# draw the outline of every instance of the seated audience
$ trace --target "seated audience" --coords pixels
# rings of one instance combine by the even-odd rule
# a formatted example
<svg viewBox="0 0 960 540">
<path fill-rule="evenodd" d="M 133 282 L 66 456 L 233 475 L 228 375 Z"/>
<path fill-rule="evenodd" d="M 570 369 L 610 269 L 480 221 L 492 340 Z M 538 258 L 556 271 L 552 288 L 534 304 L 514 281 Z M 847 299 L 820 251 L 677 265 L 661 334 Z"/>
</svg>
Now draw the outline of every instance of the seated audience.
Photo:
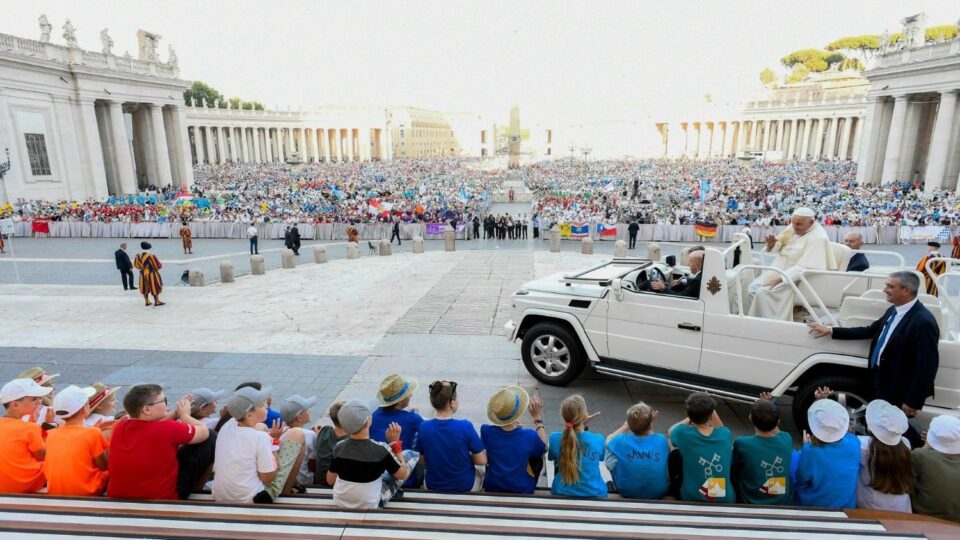
<svg viewBox="0 0 960 540">
<path fill-rule="evenodd" d="M 476 466 L 487 465 L 487 456 L 482 442 L 470 421 L 453 418 L 459 407 L 457 391 L 457 383 L 450 381 L 434 381 L 429 388 L 429 395 L 431 404 L 435 410 L 435 418 L 422 422 L 414 449 L 419 453 L 425 469 L 425 485 L 428 490 L 451 493 L 479 491 L 482 479 L 482 475 Z"/>
<path fill-rule="evenodd" d="M 706 393 L 693 393 L 686 399 L 686 418 L 669 429 L 668 434 L 672 446 L 678 450 L 682 460 L 682 480 L 680 490 L 681 499 L 689 501 L 722 502 L 735 502 L 735 496 L 730 475 L 732 456 L 733 439 L 731 431 L 724 426 L 716 410 L 716 400 Z"/>
<path fill-rule="evenodd" d="M 217 402 L 227 393 L 223 390 L 216 391 L 202 387 L 191 390 L 190 395 L 192 400 L 191 411 L 191 416 L 205 424 L 211 430 L 215 430 L 220 418 L 211 416 L 217 413 Z"/>
<path fill-rule="evenodd" d="M 654 432 L 654 425 L 659 413 L 641 401 L 627 410 L 625 423 L 606 439 L 606 467 L 611 472 L 614 484 L 621 495 L 626 498 L 649 499 L 660 499 L 667 495 L 669 484 L 668 464 L 669 448 L 666 435 Z"/>
<path fill-rule="evenodd" d="M 377 396 L 380 405 L 373 413 L 371 432 L 371 440 L 382 442 L 386 442 L 385 433 L 390 424 L 396 423 L 402 427 L 401 436 L 404 447 L 410 449 L 414 448 L 420 425 L 424 420 L 416 409 L 409 409 L 411 399 L 418 386 L 417 380 L 397 374 L 392 374 L 383 379 L 380 385 Z M 420 464 L 406 480 L 403 487 L 418 487 L 422 482 L 423 470 Z"/>
<path fill-rule="evenodd" d="M 563 431 L 550 433 L 548 458 L 556 463 L 554 479 L 550 491 L 555 495 L 602 498 L 607 496 L 607 486 L 600 474 L 600 464 L 604 458 L 604 439 L 602 435 L 584 430 L 592 415 L 588 414 L 584 398 L 578 394 L 565 399 L 561 405 L 561 414 L 565 427 Z"/>
<path fill-rule="evenodd" d="M 300 466 L 296 475 L 295 488 L 298 492 L 305 492 L 305 485 L 312 483 L 315 465 L 315 445 L 317 435 L 315 431 L 303 427 L 311 421 L 310 409 L 317 405 L 318 400 L 316 396 L 305 398 L 296 394 L 278 402 L 278 409 L 285 425 L 290 428 L 300 428 L 304 437 L 304 451 Z"/>
<path fill-rule="evenodd" d="M 327 485 L 326 474 L 329 469 L 333 454 L 334 447 L 349 436 L 339 423 L 338 414 L 345 402 L 336 400 L 330 407 L 328 413 L 333 426 L 314 425 L 314 430 L 317 434 L 315 445 L 315 461 L 314 484 Z"/>
<path fill-rule="evenodd" d="M 960 483 L 960 419 L 954 416 L 942 415 L 931 420 L 924 447 L 912 450 L 912 462 L 916 483 L 911 499 L 914 512 L 953 521 L 960 522 L 960 497 L 957 497 L 957 487 Z"/>
<path fill-rule="evenodd" d="M 267 417 L 264 423 L 269 430 L 280 430 L 282 427 L 282 420 L 278 411 L 271 408 L 272 398 L 267 401 Z M 258 391 L 263 389 L 262 383 L 254 381 L 242 383 L 235 388 L 235 391 L 245 387 L 251 387 Z M 228 411 L 225 415 L 221 410 L 221 415 L 216 426 L 215 431 L 219 431 L 226 422 L 231 419 Z"/>
<path fill-rule="evenodd" d="M 45 473 L 47 480 L 47 493 L 55 495 L 86 496 L 102 495 L 106 486 L 107 476 L 109 443 L 103 432 L 111 430 L 115 420 L 100 420 L 95 427 L 89 427 L 84 424 L 89 411 L 88 400 L 93 397 L 95 390 L 89 387 L 83 389 L 72 385 L 58 392 L 53 401 L 53 408 L 58 416 L 63 419 L 63 425 L 49 432 L 47 439 L 47 451 L 45 459 Z"/>
<path fill-rule="evenodd" d="M 301 428 L 290 428 L 275 442 L 263 424 L 267 417 L 267 403 L 270 398 L 270 388 L 257 389 L 251 386 L 244 386 L 231 395 L 225 406 L 231 417 L 222 427 L 217 436 L 215 472 L 212 490 L 214 499 L 221 502 L 252 502 L 260 504 L 273 503 L 277 497 L 291 492 L 304 452 L 304 434 Z M 278 449 L 274 453 L 273 446 L 276 442 Z"/>
<path fill-rule="evenodd" d="M 882 400 L 875 400 L 868 404 L 866 411 L 866 422 L 870 436 L 860 436 L 860 469 L 857 486 L 857 507 L 911 513 L 910 494 L 913 490 L 915 481 L 911 458 L 910 442 L 903 436 L 908 430 L 908 419 L 902 409 Z"/>
<path fill-rule="evenodd" d="M 736 437 L 734 443 L 732 476 L 735 482 L 738 501 L 744 503 L 770 505 L 792 504 L 792 488 L 790 480 L 790 473 L 792 465 L 793 443 L 790 434 L 779 430 L 780 415 L 776 405 L 769 394 L 763 394 L 751 407 L 749 418 L 754 428 L 754 435 Z"/>
<path fill-rule="evenodd" d="M 417 452 L 403 451 L 401 437 L 402 427 L 396 423 L 391 424 L 385 433 L 390 444 L 370 440 L 370 429 L 373 411 L 377 409 L 377 402 L 352 399 L 342 405 L 337 414 L 340 426 L 350 436 L 336 445 L 330 467 L 326 475 L 327 484 L 333 485 L 333 500 L 338 507 L 353 509 L 375 509 L 384 506 L 400 489 L 400 482 L 406 478 L 417 461 Z"/>
<path fill-rule="evenodd" d="M 18 375 L 17 379 L 31 379 L 42 387 L 49 388 L 51 392 L 41 398 L 41 406 L 39 412 L 32 421 L 41 425 L 45 431 L 56 427 L 61 422 L 56 419 L 52 406 L 53 392 L 55 388 L 52 382 L 61 375 L 57 374 L 50 375 L 41 367 L 34 367 L 24 371 Z M 25 415 L 22 419 L 27 421 L 29 415 Z"/>
<path fill-rule="evenodd" d="M 40 490 L 45 484 L 43 465 L 46 451 L 42 429 L 36 422 L 41 405 L 41 399 L 53 390 L 49 387 L 42 387 L 30 378 L 20 378 L 6 383 L 0 390 L 0 400 L 3 404 L 5 414 L 0 420 L 0 493 L 30 493 Z M 27 417 L 28 421 L 23 421 L 22 417 Z"/>
<path fill-rule="evenodd" d="M 804 433 L 804 444 L 797 457 L 798 462 L 795 475 L 794 491 L 796 503 L 803 506 L 814 506 L 836 508 L 854 508 L 856 504 L 856 491 L 860 462 L 860 442 L 855 435 L 849 432 L 850 426 L 849 415 L 845 407 L 834 401 L 822 398 L 831 393 L 829 389 L 823 389 L 817 392 L 819 399 L 812 404 L 807 415 L 811 433 Z"/>
<path fill-rule="evenodd" d="M 101 421 L 111 421 L 115 419 L 116 397 L 117 387 L 111 388 L 99 382 L 90 386 L 94 392 L 88 401 L 88 405 L 90 413 L 84 420 L 85 426 L 92 427 Z"/>
<path fill-rule="evenodd" d="M 541 414 L 542 401 L 537 395 L 531 399 L 526 391 L 518 385 L 501 389 L 491 396 L 487 409 L 487 416 L 491 423 L 482 425 L 480 432 L 481 440 L 486 451 L 488 463 L 483 481 L 484 492 L 533 493 L 544 464 L 547 437 Z M 520 419 L 525 410 L 529 411 L 535 429 L 521 427 Z"/>
<path fill-rule="evenodd" d="M 110 446 L 108 496 L 116 498 L 143 499 L 178 499 L 178 486 L 185 485 L 191 489 L 180 489 L 179 493 L 189 495 L 189 491 L 204 479 L 193 471 L 194 476 L 181 479 L 177 452 L 180 445 L 197 445 L 208 440 L 209 433 L 206 426 L 190 416 L 190 401 L 188 396 L 177 401 L 175 411 L 167 412 L 167 400 L 161 386 L 153 384 L 144 384 L 131 387 L 122 401 L 128 417 L 118 422 L 114 428 Z M 205 468 L 212 464 L 212 456 Z"/>
</svg>

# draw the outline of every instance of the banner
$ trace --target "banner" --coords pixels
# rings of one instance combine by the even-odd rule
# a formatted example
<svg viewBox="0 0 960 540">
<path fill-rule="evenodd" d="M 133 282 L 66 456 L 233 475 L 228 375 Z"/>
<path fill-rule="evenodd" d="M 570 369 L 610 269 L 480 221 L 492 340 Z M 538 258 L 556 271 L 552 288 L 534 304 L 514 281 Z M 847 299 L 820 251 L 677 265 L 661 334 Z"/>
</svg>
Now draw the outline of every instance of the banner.
<svg viewBox="0 0 960 540">
<path fill-rule="evenodd" d="M 425 227 L 425 234 L 432 235 L 442 235 L 448 223 L 427 223 Z M 466 225 L 465 223 L 458 223 L 456 228 L 456 232 L 458 235 L 465 229 Z"/>
<path fill-rule="evenodd" d="M 917 226 L 915 227 L 905 226 L 900 227 L 899 237 L 901 241 L 926 241 L 937 240 L 943 243 L 947 243 L 951 241 L 951 236 L 949 227 L 939 226 Z"/>
<path fill-rule="evenodd" d="M 559 226 L 562 237 L 575 238 L 583 238 L 589 236 L 589 224 L 585 223 L 561 223 Z"/>
<path fill-rule="evenodd" d="M 606 226 L 602 224 L 597 224 L 596 230 L 600 237 L 616 237 L 617 233 L 617 229 L 616 225 Z"/>
<path fill-rule="evenodd" d="M 38 218 L 33 220 L 32 225 L 32 232 L 36 234 L 49 234 L 50 230 L 49 226 L 50 220 L 45 218 Z"/>
<path fill-rule="evenodd" d="M 711 238 L 715 237 L 717 233 L 718 227 L 716 223 L 713 223 L 697 221 L 695 225 L 695 231 L 697 235 L 702 237 Z"/>
</svg>

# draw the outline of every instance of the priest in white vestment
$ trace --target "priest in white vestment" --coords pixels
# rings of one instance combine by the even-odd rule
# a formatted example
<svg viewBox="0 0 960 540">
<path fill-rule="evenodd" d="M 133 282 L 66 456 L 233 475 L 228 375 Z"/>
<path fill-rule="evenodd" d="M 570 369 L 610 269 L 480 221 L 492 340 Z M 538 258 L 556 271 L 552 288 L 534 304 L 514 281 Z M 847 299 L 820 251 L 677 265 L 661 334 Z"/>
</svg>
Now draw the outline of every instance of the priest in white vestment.
<svg viewBox="0 0 960 540">
<path fill-rule="evenodd" d="M 791 218 L 791 224 L 778 235 L 768 235 L 763 253 L 777 254 L 771 266 L 784 272 L 766 271 L 749 285 L 748 290 L 751 297 L 749 316 L 793 321 L 793 310 L 795 295 L 789 284 L 783 282 L 783 273 L 793 283 L 797 282 L 804 270 L 835 270 L 837 265 L 829 238 L 820 224 L 815 222 L 815 214 L 811 209 L 802 207 L 795 210 Z"/>
</svg>

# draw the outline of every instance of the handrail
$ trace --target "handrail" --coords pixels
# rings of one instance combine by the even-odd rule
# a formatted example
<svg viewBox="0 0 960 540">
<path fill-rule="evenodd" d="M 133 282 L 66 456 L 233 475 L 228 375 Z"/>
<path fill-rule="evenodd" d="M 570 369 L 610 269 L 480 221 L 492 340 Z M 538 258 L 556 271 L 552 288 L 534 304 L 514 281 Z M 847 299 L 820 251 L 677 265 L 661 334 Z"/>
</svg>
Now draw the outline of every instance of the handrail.
<svg viewBox="0 0 960 540">
<path fill-rule="evenodd" d="M 743 287 L 740 279 L 740 275 L 743 271 L 748 269 L 753 270 L 774 271 L 780 275 L 782 280 L 782 284 L 788 284 L 795 294 L 801 301 L 804 307 L 814 318 L 818 324 L 823 324 L 819 316 L 806 299 L 794 282 L 788 277 L 784 271 L 774 267 L 750 264 L 737 266 L 735 277 L 737 288 L 737 300 L 739 315 L 743 317 Z M 819 307 L 829 314 L 829 311 L 823 303 L 815 293 L 819 302 Z"/>
<path fill-rule="evenodd" d="M 939 292 L 938 297 L 941 301 L 941 305 L 945 305 L 947 310 L 953 321 L 960 321 L 960 306 L 957 299 L 949 296 L 947 278 L 950 274 L 957 275 L 957 273 L 949 271 L 951 267 L 960 266 L 960 260 L 951 258 L 941 257 L 934 257 L 927 260 L 924 269 L 926 275 L 932 278 Z M 943 274 L 937 274 L 932 271 L 932 264 L 936 261 L 942 261 L 946 263 L 947 267 Z"/>
<path fill-rule="evenodd" d="M 729 253 L 741 245 L 745 243 L 749 246 L 752 241 L 745 234 L 741 233 L 735 233 L 733 237 L 735 241 L 722 251 L 722 255 L 725 261 Z"/>
</svg>

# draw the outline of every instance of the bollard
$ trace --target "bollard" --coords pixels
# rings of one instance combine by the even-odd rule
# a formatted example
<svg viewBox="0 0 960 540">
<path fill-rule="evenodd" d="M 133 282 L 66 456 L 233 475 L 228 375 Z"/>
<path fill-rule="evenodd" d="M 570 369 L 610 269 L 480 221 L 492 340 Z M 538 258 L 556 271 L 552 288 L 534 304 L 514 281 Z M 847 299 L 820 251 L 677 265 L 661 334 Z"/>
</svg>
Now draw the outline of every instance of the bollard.
<svg viewBox="0 0 960 540">
<path fill-rule="evenodd" d="M 194 287 L 201 287 L 205 286 L 204 276 L 202 271 L 198 269 L 190 269 L 188 273 L 188 280 L 189 286 Z"/>
<path fill-rule="evenodd" d="M 221 283 L 233 283 L 235 280 L 234 268 L 234 264 L 228 261 L 220 262 L 220 279 Z"/>
<path fill-rule="evenodd" d="M 622 240 L 618 240 L 615 244 L 614 257 L 626 257 L 627 243 Z"/>
<path fill-rule="evenodd" d="M 649 260 L 656 262 L 660 261 L 661 257 L 661 249 L 660 244 L 656 243 L 652 243 L 648 245 L 647 254 Z"/>
<path fill-rule="evenodd" d="M 380 241 L 379 246 L 378 254 L 381 256 L 387 256 L 392 255 L 392 245 L 388 240 L 384 239 Z"/>
<path fill-rule="evenodd" d="M 314 249 L 315 263 L 320 264 L 328 262 L 326 251 L 324 246 L 315 246 Z"/>
<path fill-rule="evenodd" d="M 261 275 L 265 274 L 265 266 L 264 257 L 261 255 L 254 255 L 250 257 L 251 271 L 252 275 Z"/>
<path fill-rule="evenodd" d="M 680 266 L 689 266 L 689 256 L 691 251 L 691 247 L 686 247 L 681 250 L 680 257 Z"/>
<path fill-rule="evenodd" d="M 586 254 L 591 255 L 593 254 L 594 242 L 592 238 L 588 237 L 584 237 L 582 240 L 581 250 L 581 254 Z"/>
<path fill-rule="evenodd" d="M 560 252 L 561 238 L 561 234 L 559 228 L 555 225 L 549 232 L 549 246 L 550 252 L 556 253 Z"/>
<path fill-rule="evenodd" d="M 357 259 L 361 256 L 359 254 L 358 244 L 355 242 L 347 242 L 347 259 Z"/>
<path fill-rule="evenodd" d="M 445 251 L 455 251 L 455 231 L 449 224 L 444 228 Z"/>
<path fill-rule="evenodd" d="M 424 253 L 424 241 L 422 237 L 418 236 L 413 238 L 413 254 L 420 254 Z"/>
<path fill-rule="evenodd" d="M 284 249 L 281 253 L 282 268 L 286 269 L 290 269 L 295 268 L 295 263 L 294 252 L 289 249 Z"/>
</svg>

